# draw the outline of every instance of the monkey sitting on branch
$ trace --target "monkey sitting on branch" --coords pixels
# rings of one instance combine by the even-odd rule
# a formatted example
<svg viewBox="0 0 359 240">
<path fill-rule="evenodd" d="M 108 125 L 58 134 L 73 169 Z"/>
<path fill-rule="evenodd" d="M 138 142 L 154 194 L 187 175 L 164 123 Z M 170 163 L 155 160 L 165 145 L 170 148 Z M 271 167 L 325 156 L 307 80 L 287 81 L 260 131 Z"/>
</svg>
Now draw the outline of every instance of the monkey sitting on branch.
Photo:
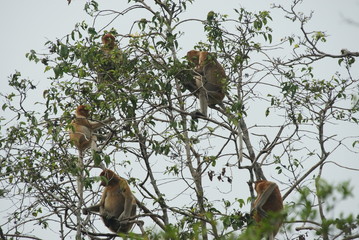
<svg viewBox="0 0 359 240">
<path fill-rule="evenodd" d="M 83 208 L 83 214 L 87 215 L 90 212 L 99 212 L 104 223 L 112 232 L 117 233 L 128 233 L 131 228 L 136 221 L 132 218 L 136 215 L 136 200 L 126 180 L 122 178 L 109 169 L 104 169 L 100 175 L 102 177 L 101 186 L 105 187 L 102 194 L 102 197 L 99 203 L 95 205 L 88 208 Z"/>
<path fill-rule="evenodd" d="M 122 61 L 122 53 L 118 47 L 115 38 L 111 33 L 106 33 L 108 34 L 103 35 L 101 39 L 102 41 L 102 45 L 101 50 L 98 57 L 98 61 L 96 69 L 97 73 L 97 83 L 113 83 L 119 80 L 120 74 L 119 72 L 121 67 Z"/>
<path fill-rule="evenodd" d="M 257 223 L 261 223 L 264 219 L 268 217 L 270 213 L 280 213 L 283 209 L 283 200 L 277 184 L 266 180 L 255 181 L 255 190 L 257 193 L 257 197 L 253 205 L 253 209 L 252 210 L 254 219 Z M 270 222 L 272 225 L 272 231 L 268 232 L 267 239 L 269 240 L 273 240 L 279 229 L 283 220 L 275 218 L 273 223 L 271 220 Z"/>
<path fill-rule="evenodd" d="M 222 102 L 225 96 L 227 84 L 227 78 L 224 69 L 221 65 L 211 53 L 204 51 L 200 51 L 192 50 L 187 53 L 187 60 L 191 63 L 189 64 L 194 64 L 193 69 L 193 73 L 191 78 L 185 80 L 181 79 L 182 84 L 185 88 L 193 93 L 199 100 L 200 107 L 200 111 L 195 113 L 207 117 L 207 110 L 208 106 L 213 107 L 217 104 L 224 106 Z"/>
</svg>

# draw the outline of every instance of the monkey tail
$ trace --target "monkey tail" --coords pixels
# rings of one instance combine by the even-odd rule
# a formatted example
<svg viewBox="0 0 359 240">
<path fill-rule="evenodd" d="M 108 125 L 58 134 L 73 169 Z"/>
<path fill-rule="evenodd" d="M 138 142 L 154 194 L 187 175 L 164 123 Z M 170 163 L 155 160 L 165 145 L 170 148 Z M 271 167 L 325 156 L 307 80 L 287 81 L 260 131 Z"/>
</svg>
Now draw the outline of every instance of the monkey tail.
<svg viewBox="0 0 359 240">
<path fill-rule="evenodd" d="M 76 213 L 77 221 L 77 228 L 76 239 L 81 239 L 82 232 L 81 225 L 82 227 L 81 220 L 82 222 L 81 213 L 81 208 L 83 204 L 83 191 L 84 187 L 83 182 L 83 171 L 84 167 L 83 160 L 83 151 L 79 150 L 78 165 L 77 186 L 78 201 Z"/>
</svg>

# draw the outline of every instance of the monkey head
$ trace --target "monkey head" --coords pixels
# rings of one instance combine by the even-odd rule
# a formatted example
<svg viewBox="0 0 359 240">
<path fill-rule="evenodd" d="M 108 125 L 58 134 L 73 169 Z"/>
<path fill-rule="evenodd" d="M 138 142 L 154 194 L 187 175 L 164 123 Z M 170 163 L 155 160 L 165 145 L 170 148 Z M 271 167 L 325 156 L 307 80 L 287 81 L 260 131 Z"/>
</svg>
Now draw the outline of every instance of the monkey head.
<svg viewBox="0 0 359 240">
<path fill-rule="evenodd" d="M 199 53 L 201 52 L 194 50 L 189 51 L 187 53 L 187 57 L 186 55 L 187 60 L 195 64 L 196 65 L 200 64 L 199 63 Z"/>
<path fill-rule="evenodd" d="M 102 36 L 102 42 L 105 48 L 110 49 L 108 50 L 113 50 L 115 47 L 115 37 L 110 33 L 108 33 Z"/>
<path fill-rule="evenodd" d="M 76 114 L 80 116 L 83 116 L 87 118 L 89 117 L 89 107 L 85 105 L 79 105 L 76 110 Z"/>
<path fill-rule="evenodd" d="M 265 183 L 267 181 L 263 180 L 257 180 L 259 181 L 255 181 L 254 184 L 254 189 L 255 189 L 257 193 L 263 192 L 263 190 L 268 186 L 266 185 L 261 183 Z"/>
<path fill-rule="evenodd" d="M 101 186 L 107 186 L 116 184 L 118 181 L 118 176 L 112 170 L 106 169 L 101 172 L 100 177 L 102 178 L 101 182 Z"/>
</svg>

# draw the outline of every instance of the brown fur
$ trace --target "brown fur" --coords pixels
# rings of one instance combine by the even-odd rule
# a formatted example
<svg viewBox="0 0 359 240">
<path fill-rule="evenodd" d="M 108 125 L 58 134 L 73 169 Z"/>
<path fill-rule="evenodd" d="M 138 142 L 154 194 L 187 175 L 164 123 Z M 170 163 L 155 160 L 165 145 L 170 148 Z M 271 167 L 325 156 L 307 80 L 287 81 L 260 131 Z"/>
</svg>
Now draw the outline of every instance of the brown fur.
<svg viewBox="0 0 359 240">
<path fill-rule="evenodd" d="M 87 106 L 83 105 L 79 105 L 76 110 L 76 117 L 71 123 L 71 127 L 69 130 L 70 140 L 77 148 L 81 152 L 85 151 L 88 148 L 92 146 L 95 148 L 97 138 L 93 135 L 93 131 L 101 127 L 106 123 L 108 123 L 114 120 L 114 118 L 110 118 L 101 122 L 94 122 L 87 119 L 89 116 L 89 110 Z"/>
<path fill-rule="evenodd" d="M 193 79 L 196 90 L 200 93 L 195 95 L 200 99 L 200 105 L 202 114 L 207 115 L 207 106 L 213 107 L 214 105 L 222 103 L 223 98 L 224 99 L 225 95 L 227 80 L 226 74 L 222 66 L 218 62 L 213 55 L 208 52 L 192 50 L 187 53 L 187 59 L 194 64 L 194 71 L 198 73 Z M 193 89 L 189 89 L 190 91 Z"/>
<path fill-rule="evenodd" d="M 100 203 L 91 207 L 83 209 L 83 213 L 86 214 L 90 211 L 99 212 L 105 225 L 112 231 L 116 233 L 126 233 L 133 227 L 133 222 L 129 223 L 121 223 L 122 220 L 127 221 L 133 221 L 133 219 L 125 219 L 136 215 L 136 201 L 134 197 L 126 180 L 120 177 L 112 171 L 106 168 L 99 176 L 106 178 L 101 181 L 101 186 L 105 186 Z"/>
<path fill-rule="evenodd" d="M 110 33 L 106 33 L 108 34 L 103 35 L 101 39 L 105 50 L 113 50 L 115 47 L 115 37 Z"/>
<path fill-rule="evenodd" d="M 254 208 L 254 213 L 253 217 L 256 222 L 259 223 L 265 218 L 268 213 L 273 212 L 277 213 L 283 210 L 283 202 L 281 194 L 278 187 L 276 183 L 265 180 L 262 180 L 255 182 L 255 189 L 257 193 L 257 198 L 254 203 L 253 210 Z M 277 233 L 281 225 L 281 220 L 277 220 L 274 224 L 273 230 L 268 239 L 274 239 L 274 237 Z"/>
</svg>

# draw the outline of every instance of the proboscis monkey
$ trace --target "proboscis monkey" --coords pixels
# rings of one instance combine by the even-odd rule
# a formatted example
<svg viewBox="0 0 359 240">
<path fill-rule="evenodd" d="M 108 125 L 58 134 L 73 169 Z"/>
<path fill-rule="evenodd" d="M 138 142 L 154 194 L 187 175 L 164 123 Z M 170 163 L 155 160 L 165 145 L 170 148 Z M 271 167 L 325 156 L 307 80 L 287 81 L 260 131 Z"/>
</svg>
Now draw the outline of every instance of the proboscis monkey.
<svg viewBox="0 0 359 240">
<path fill-rule="evenodd" d="M 283 202 L 281 194 L 278 187 L 276 183 L 265 180 L 255 181 L 255 189 L 257 193 L 257 198 L 254 203 L 253 208 L 254 215 L 253 216 L 254 220 L 259 224 L 263 219 L 267 217 L 270 212 L 274 213 L 278 213 L 283 210 Z M 269 223 L 273 224 L 273 229 L 268 235 L 268 240 L 273 240 L 279 229 L 282 223 L 281 219 L 274 219 L 275 221 Z"/>
<path fill-rule="evenodd" d="M 109 169 L 105 169 L 100 175 L 103 178 L 100 185 L 105 187 L 103 191 L 102 196 L 100 202 L 96 205 L 83 209 L 83 214 L 87 214 L 92 211 L 93 212 L 99 212 L 105 225 L 113 232 L 118 233 L 127 233 L 131 228 L 135 221 L 131 218 L 136 215 L 136 200 L 132 193 L 128 184 L 126 180 L 122 178 Z"/>
<path fill-rule="evenodd" d="M 222 100 L 224 99 L 226 90 L 227 82 L 227 78 L 225 72 L 223 68 L 212 54 L 208 52 L 192 50 L 187 53 L 187 60 L 195 65 L 193 69 L 196 75 L 194 76 L 193 80 L 186 84 L 185 83 L 185 87 L 192 92 L 194 92 L 195 96 L 199 98 L 201 114 L 207 117 L 207 108 L 215 106 L 217 104 L 222 104 Z"/>
<path fill-rule="evenodd" d="M 116 46 L 116 41 L 114 36 L 110 33 L 106 33 L 108 34 L 103 35 L 101 39 L 103 44 L 101 49 L 101 53 L 98 60 L 99 60 L 99 64 L 97 72 L 98 76 L 98 81 L 99 83 L 104 82 L 114 82 L 118 80 L 119 78 L 119 73 L 120 65 L 122 61 L 122 54 L 117 45 Z"/>
<path fill-rule="evenodd" d="M 103 44 L 103 50 L 106 51 L 110 51 L 114 49 L 115 49 L 116 44 L 115 41 L 115 37 L 110 33 L 106 33 L 108 34 L 103 35 L 101 39 Z"/>
<path fill-rule="evenodd" d="M 94 130 L 98 129 L 106 124 L 111 122 L 115 120 L 115 118 L 111 118 L 101 121 L 92 121 L 88 120 L 89 116 L 89 107 L 84 105 L 79 105 L 76 110 L 75 119 L 71 123 L 71 127 L 69 130 L 70 137 L 70 141 L 76 146 L 79 151 L 79 155 L 82 157 L 85 150 L 91 147 L 92 150 L 97 151 L 97 146 L 96 142 L 97 138 L 94 134 Z"/>
</svg>

